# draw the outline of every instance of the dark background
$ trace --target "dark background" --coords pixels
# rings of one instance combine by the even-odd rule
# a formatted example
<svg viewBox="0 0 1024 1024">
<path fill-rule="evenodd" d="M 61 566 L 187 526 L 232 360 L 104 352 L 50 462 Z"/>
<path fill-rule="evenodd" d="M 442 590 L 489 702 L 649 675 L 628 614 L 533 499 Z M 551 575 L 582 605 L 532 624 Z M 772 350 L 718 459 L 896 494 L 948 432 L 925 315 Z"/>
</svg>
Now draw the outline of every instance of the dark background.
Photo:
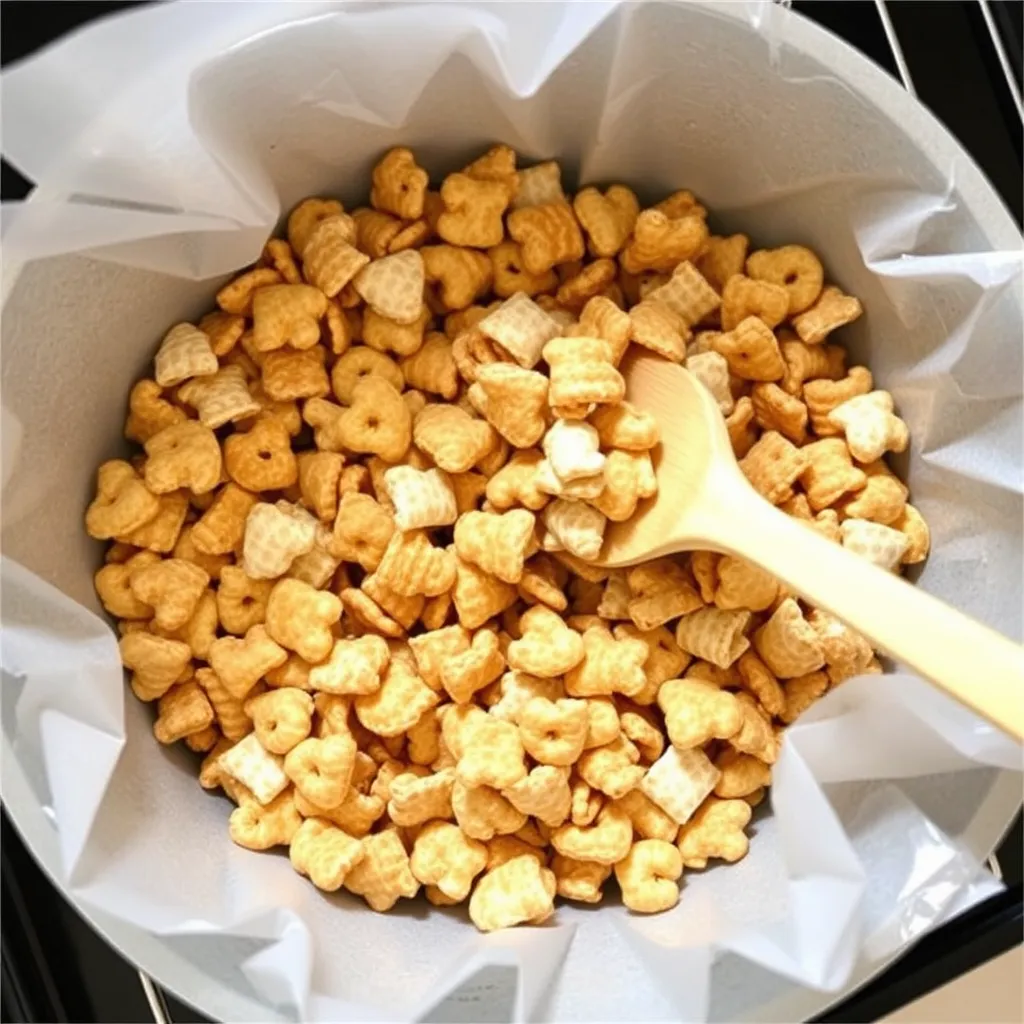
<svg viewBox="0 0 1024 1024">
<path fill-rule="evenodd" d="M 2 978 L 0 982 L 1 1021 L 151 1021 L 155 1018 L 136 972 L 90 929 L 45 880 L 4 815 L 2 819 Z M 919 98 L 944 122 L 984 170 L 1020 226 L 1024 217 L 1021 122 L 977 0 L 892 0 L 886 5 Z M 875 1020 L 1018 943 L 1022 939 L 1021 824 L 1020 815 L 997 855 L 1008 889 L 920 942 L 883 976 L 823 1016 L 823 1022 Z M 0 5 L 0 64 L 8 65 L 89 21 L 135 4 L 115 2 L 46 2 L 42 0 L 7 0 Z M 792 7 L 847 40 L 899 79 L 896 62 L 876 6 L 871 0 L 797 0 Z M 1023 3 L 1018 0 L 994 0 L 989 4 L 1016 79 L 1020 83 Z M 23 198 L 32 184 L 4 159 L 0 184 L 3 201 Z M 195 1011 L 163 993 L 157 993 L 167 1017 L 176 1022 L 206 1020 Z"/>
</svg>

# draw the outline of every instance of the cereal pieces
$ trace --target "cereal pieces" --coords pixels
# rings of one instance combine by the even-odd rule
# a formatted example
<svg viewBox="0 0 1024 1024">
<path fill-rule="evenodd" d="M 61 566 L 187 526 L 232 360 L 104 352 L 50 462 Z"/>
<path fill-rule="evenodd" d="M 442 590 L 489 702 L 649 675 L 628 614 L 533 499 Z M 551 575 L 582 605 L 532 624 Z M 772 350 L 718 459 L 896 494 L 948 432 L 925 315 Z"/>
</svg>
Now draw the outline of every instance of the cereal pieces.
<svg viewBox="0 0 1024 1024">
<path fill-rule="evenodd" d="M 325 299 L 336 297 L 369 262 L 369 257 L 355 247 L 357 228 L 352 216 L 342 214 L 322 219 L 310 233 L 303 254 L 303 274 L 320 295 L 319 299 L 307 293 L 305 311 L 298 315 L 314 314 L 318 320 L 329 309 Z M 263 296 L 271 289 L 261 289 L 254 300 L 254 333 L 259 330 L 259 315 L 261 301 L 268 306 L 270 301 Z M 299 297 L 297 293 L 287 297 L 293 311 L 299 313 Z M 312 337 L 313 332 L 309 326 L 299 328 L 306 332 L 306 340 Z M 293 348 L 305 347 L 292 341 Z"/>
<path fill-rule="evenodd" d="M 124 432 L 126 438 L 141 444 L 166 427 L 182 421 L 186 418 L 184 410 L 161 397 L 162 389 L 152 380 L 143 379 L 134 385 L 129 395 L 129 414 L 125 423 Z"/>
<path fill-rule="evenodd" d="M 751 254 L 746 261 L 746 270 L 749 277 L 754 280 L 766 281 L 783 287 L 787 290 L 789 298 L 788 315 L 792 317 L 806 310 L 816 302 L 821 294 L 823 282 L 823 267 L 811 249 L 798 245 L 787 245 L 773 250 L 760 250 Z"/>
<path fill-rule="evenodd" d="M 551 836 L 551 843 L 559 854 L 577 860 L 612 865 L 623 859 L 632 845 L 633 829 L 628 814 L 614 803 L 609 803 L 602 808 L 594 824 L 587 826 L 568 824 L 556 829 Z"/>
<path fill-rule="evenodd" d="M 235 422 L 258 414 L 262 407 L 251 395 L 243 370 L 237 366 L 229 365 L 209 376 L 192 379 L 178 389 L 178 399 L 195 407 L 201 424 L 215 430 L 229 422 Z"/>
<path fill-rule="evenodd" d="M 243 639 L 232 637 L 221 637 L 214 641 L 209 650 L 209 664 L 232 697 L 242 700 L 267 672 L 284 664 L 288 657 L 287 651 L 270 638 L 263 624 L 252 627 Z"/>
<path fill-rule="evenodd" d="M 763 611 L 774 603 L 779 593 L 779 582 L 763 569 L 735 556 L 723 556 L 719 561 L 716 568 L 717 585 L 713 599 L 716 606 L 724 610 L 745 609 L 755 612 Z"/>
<path fill-rule="evenodd" d="M 687 212 L 676 218 L 656 209 L 649 209 L 640 213 L 635 223 L 632 238 L 623 251 L 621 258 L 622 267 L 627 273 L 637 274 L 647 270 L 670 272 L 681 262 L 692 259 L 700 250 L 709 235 L 704 216 L 696 212 Z"/>
<path fill-rule="evenodd" d="M 611 185 L 603 195 L 597 188 L 589 187 L 583 189 L 574 197 L 573 204 L 576 215 L 587 234 L 592 252 L 599 257 L 615 257 L 628 240 L 639 213 L 639 204 L 636 196 L 631 189 L 621 185 Z"/>
<path fill-rule="evenodd" d="M 356 838 L 318 818 L 306 818 L 292 837 L 288 856 L 296 871 L 307 876 L 313 884 L 323 891 L 333 892 L 340 888 L 351 869 L 365 857 L 364 845 Z"/>
<path fill-rule="evenodd" d="M 927 524 L 920 512 L 913 506 L 908 503 L 898 517 L 888 525 L 900 531 L 907 537 L 908 543 L 902 557 L 902 564 L 918 564 L 926 558 L 930 548 L 930 532 Z"/>
<path fill-rule="evenodd" d="M 457 557 L 455 586 L 453 592 L 453 599 L 460 624 L 468 629 L 475 629 L 513 604 L 518 597 L 515 586 L 494 577 L 470 562 Z"/>
<path fill-rule="evenodd" d="M 565 679 L 566 691 L 572 697 L 608 696 L 615 692 L 630 696 L 642 690 L 647 682 L 643 667 L 649 653 L 645 642 L 636 638 L 615 638 L 606 626 L 588 627 L 583 634 L 584 657 L 578 664 L 567 671 Z"/>
<path fill-rule="evenodd" d="M 354 289 L 377 314 L 400 324 L 411 324 L 418 320 L 422 313 L 425 272 L 422 256 L 415 250 L 406 250 L 373 261 L 363 268 L 352 281 Z"/>
<path fill-rule="evenodd" d="M 550 468 L 560 483 L 567 484 L 580 479 L 595 477 L 602 473 L 605 465 L 605 457 L 599 450 L 600 439 L 597 430 L 588 423 L 577 421 L 557 420 L 545 435 L 543 446 Z"/>
<path fill-rule="evenodd" d="M 375 454 L 388 462 L 397 463 L 405 456 L 412 438 L 412 416 L 400 395 L 388 381 L 376 376 L 368 376 L 358 382 L 353 389 L 350 406 L 339 418 L 334 428 L 334 434 L 342 446 L 353 451 Z"/>
<path fill-rule="evenodd" d="M 507 464 L 486 481 L 486 498 L 496 510 L 504 510 L 518 504 L 537 512 L 549 502 L 548 496 L 537 487 L 537 471 L 541 463 L 545 461 L 541 453 L 532 449 L 515 452 Z"/>
<path fill-rule="evenodd" d="M 754 417 L 758 425 L 764 430 L 777 431 L 793 443 L 799 446 L 805 442 L 808 416 L 807 407 L 799 399 L 788 393 L 775 383 L 763 382 L 754 385 L 751 394 Z"/>
<path fill-rule="evenodd" d="M 537 443 L 545 433 L 548 398 L 548 380 L 542 374 L 506 363 L 479 366 L 476 381 L 469 390 L 470 401 L 496 430 L 515 447 L 528 448 Z"/>
<path fill-rule="evenodd" d="M 309 197 L 298 204 L 289 215 L 287 225 L 287 236 L 292 249 L 301 258 L 310 235 L 320 221 L 329 217 L 344 213 L 341 203 L 336 200 L 313 197 Z"/>
<path fill-rule="evenodd" d="M 485 421 L 474 418 L 458 406 L 432 404 L 425 407 L 415 418 L 412 435 L 418 448 L 430 456 L 439 468 L 450 473 L 463 473 L 470 469 L 494 449 L 496 440 L 495 430 Z"/>
<path fill-rule="evenodd" d="M 496 790 L 485 786 L 470 788 L 457 781 L 452 792 L 452 805 L 457 823 L 467 836 L 487 842 L 496 835 L 505 835 L 517 832 L 527 823 L 527 817 L 516 809 L 509 801 Z"/>
<path fill-rule="evenodd" d="M 348 492 L 341 497 L 330 543 L 330 552 L 340 559 L 357 563 L 370 573 L 377 568 L 395 530 L 395 523 L 392 514 L 369 495 L 358 492 Z"/>
<path fill-rule="evenodd" d="M 866 670 L 874 655 L 870 643 L 861 635 L 831 614 L 820 609 L 814 609 L 807 615 L 807 620 L 819 637 L 831 684 L 836 685 Z"/>
<path fill-rule="evenodd" d="M 633 845 L 626 857 L 615 865 L 614 871 L 622 892 L 623 902 L 628 909 L 640 913 L 657 913 L 675 906 L 680 895 L 677 881 L 683 873 L 683 861 L 680 851 L 670 842 L 657 839 L 642 839 Z"/>
<path fill-rule="evenodd" d="M 640 501 L 653 496 L 657 493 L 658 485 L 649 453 L 612 450 L 608 455 L 604 471 L 604 488 L 593 501 L 593 505 L 613 522 L 624 522 L 632 517 Z"/>
<path fill-rule="evenodd" d="M 843 511 L 847 517 L 868 519 L 887 525 L 892 525 L 903 514 L 909 492 L 905 484 L 896 477 L 881 459 L 864 467 L 864 472 L 867 478 L 864 488 L 843 503 Z"/>
<path fill-rule="evenodd" d="M 404 147 L 397 147 L 388 151 L 372 171 L 371 203 L 375 209 L 390 213 L 403 220 L 416 220 L 423 215 L 424 201 L 429 182 L 428 173 L 418 166 L 411 151 Z"/>
<path fill-rule="evenodd" d="M 840 525 L 841 537 L 843 546 L 883 569 L 894 570 L 899 566 L 910 545 L 911 539 L 907 534 L 897 529 L 866 520 L 856 519 L 847 519 Z"/>
<path fill-rule="evenodd" d="M 649 291 L 645 298 L 669 310 L 690 328 L 718 309 L 721 303 L 719 295 L 701 272 L 690 261 L 683 261 L 676 266 L 670 279 L 665 283 Z"/>
<path fill-rule="evenodd" d="M 119 641 L 121 660 L 125 667 L 133 672 L 132 689 L 141 701 L 149 701 L 161 698 L 183 675 L 190 665 L 192 653 L 188 645 L 179 641 L 156 636 L 146 631 L 126 633 Z"/>
<path fill-rule="evenodd" d="M 670 556 L 643 563 L 628 570 L 626 578 L 630 593 L 627 611 L 634 624 L 641 630 L 652 630 L 677 617 L 691 613 L 702 607 L 703 602 L 694 586 L 693 580 L 680 563 Z"/>
<path fill-rule="evenodd" d="M 521 247 L 524 266 L 530 274 L 542 274 L 557 265 L 583 259 L 585 251 L 583 236 L 572 207 L 565 201 L 547 202 L 537 205 L 521 206 L 524 192 L 521 186 L 516 208 L 509 213 L 507 220 L 509 234 Z"/>
<path fill-rule="evenodd" d="M 798 604 L 794 599 L 788 598 L 779 605 L 768 622 L 755 633 L 754 642 L 757 652 L 772 672 L 779 678 L 791 678 L 809 673 L 821 668 L 825 663 L 821 640 L 815 631 L 805 620 Z"/>
<path fill-rule="evenodd" d="M 618 404 L 600 406 L 589 418 L 590 423 L 597 429 L 601 446 L 629 451 L 648 451 L 656 446 L 660 440 L 660 431 L 653 415 L 624 401 Z"/>
<path fill-rule="evenodd" d="M 384 639 L 378 636 L 367 635 L 352 639 L 336 640 L 327 661 L 310 667 L 308 681 L 311 690 L 332 694 L 358 696 L 374 693 L 379 689 L 382 675 L 390 660 L 390 651 Z"/>
<path fill-rule="evenodd" d="M 283 500 L 273 505 L 261 502 L 252 506 L 245 521 L 242 555 L 246 575 L 253 579 L 274 579 L 285 574 L 295 559 L 311 551 L 316 541 L 318 521 L 304 509 Z"/>
<path fill-rule="evenodd" d="M 111 460 L 102 464 L 98 470 L 96 496 L 86 511 L 85 526 L 89 535 L 97 539 L 105 539 L 130 534 L 155 518 L 161 510 L 160 499 L 149 490 L 130 463 L 120 460 Z"/>
<path fill-rule="evenodd" d="M 144 473 L 146 487 L 155 494 L 163 494 L 186 487 L 195 494 L 203 494 L 214 489 L 221 480 L 222 463 L 220 447 L 212 430 L 196 421 L 187 420 L 165 428 L 148 439 L 144 445 L 147 456 Z"/>
<path fill-rule="evenodd" d="M 615 804 L 629 816 L 635 832 L 644 839 L 659 839 L 670 842 L 674 841 L 679 831 L 679 825 L 639 789 L 633 789 L 617 800 Z"/>
<path fill-rule="evenodd" d="M 413 726 L 424 714 L 437 705 L 439 699 L 437 694 L 402 661 L 393 659 L 386 669 L 380 688 L 372 694 L 357 697 L 355 703 L 356 717 L 364 727 L 382 737 L 398 736 Z"/>
<path fill-rule="evenodd" d="M 593 561 L 599 557 L 608 518 L 597 509 L 581 502 L 558 499 L 544 509 L 543 522 L 549 532 L 567 552 L 585 561 Z"/>
<path fill-rule="evenodd" d="M 540 359 L 544 346 L 559 334 L 559 324 L 524 293 L 517 292 L 478 322 L 478 329 L 503 347 L 522 368 L 531 369 Z"/>
<path fill-rule="evenodd" d="M 469 914 L 476 927 L 485 933 L 523 923 L 539 924 L 552 914 L 556 883 L 554 873 L 546 868 L 542 868 L 534 856 L 519 856 L 486 873 L 477 885 L 469 902 Z"/>
<path fill-rule="evenodd" d="M 576 860 L 557 854 L 552 861 L 551 868 L 556 876 L 556 890 L 558 895 L 575 902 L 598 903 L 603 899 L 602 886 L 612 872 L 612 866 Z"/>
<path fill-rule="evenodd" d="M 764 433 L 740 461 L 739 466 L 756 491 L 773 504 L 779 504 L 792 496 L 794 484 L 811 463 L 806 449 L 798 449 L 779 433 L 769 431 Z"/>
<path fill-rule="evenodd" d="M 233 842 L 247 849 L 259 851 L 267 850 L 279 845 L 288 846 L 301 826 L 303 819 L 296 807 L 292 792 L 283 792 L 265 805 L 257 801 L 244 802 L 233 811 L 229 820 L 229 833 Z"/>
<path fill-rule="evenodd" d="M 231 478 L 240 488 L 255 493 L 264 490 L 286 489 L 298 480 L 297 462 L 291 448 L 291 437 L 285 425 L 276 417 L 263 415 L 257 418 L 251 429 L 243 433 L 233 433 L 224 441 L 224 467 Z"/>
<path fill-rule="evenodd" d="M 717 403 L 723 415 L 727 417 L 727 427 L 730 427 L 730 439 L 733 439 L 733 423 L 731 415 L 737 407 L 730 388 L 728 363 L 722 355 L 713 351 L 707 351 L 686 357 L 686 368 L 705 386 Z M 752 412 L 748 411 L 747 422 L 752 418 Z"/>
<path fill-rule="evenodd" d="M 419 889 L 419 883 L 411 873 L 409 857 L 398 833 L 392 828 L 362 838 L 364 857 L 350 869 L 343 882 L 344 887 L 351 892 L 364 898 L 369 906 L 376 911 L 381 912 L 391 909 L 400 898 L 414 898 Z"/>
<path fill-rule="evenodd" d="M 841 438 L 824 438 L 807 445 L 801 450 L 806 454 L 807 464 L 801 478 L 811 508 L 816 511 L 826 508 L 836 502 L 846 494 L 862 490 L 868 481 L 863 469 L 854 466 L 846 443 Z"/>
<path fill-rule="evenodd" d="M 905 450 L 909 441 L 909 431 L 903 420 L 893 414 L 893 396 L 887 391 L 874 391 L 868 394 L 857 396 L 844 402 L 831 411 L 828 416 L 830 425 L 842 430 L 851 453 L 860 463 L 870 463 L 880 459 L 886 451 L 901 452 Z"/>
<path fill-rule="evenodd" d="M 411 872 L 422 885 L 436 886 L 444 896 L 455 902 L 462 902 L 469 894 L 475 877 L 488 865 L 488 848 L 484 844 L 465 835 L 457 825 L 443 821 L 429 821 L 415 839 L 410 860 Z"/>
<path fill-rule="evenodd" d="M 579 777 L 596 791 L 601 792 L 614 799 L 621 797 L 636 787 L 645 775 L 646 769 L 639 764 L 640 754 L 634 744 L 621 734 L 608 744 L 587 749 L 581 756 L 576 768 Z"/>
<path fill-rule="evenodd" d="M 377 568 L 376 577 L 381 584 L 403 597 L 412 597 L 420 595 L 431 597 L 447 592 L 455 581 L 456 568 L 454 554 L 444 549 L 436 548 L 432 545 L 428 534 L 422 530 L 412 530 L 404 532 L 395 531 Z"/>
<path fill-rule="evenodd" d="M 507 583 L 517 583 L 522 578 L 525 559 L 532 543 L 535 520 L 532 513 L 524 509 L 514 509 L 504 513 L 469 512 L 460 517 L 454 532 L 455 547 L 460 559 L 477 565 L 486 572 Z"/>
<path fill-rule="evenodd" d="M 714 342 L 714 349 L 725 357 L 733 374 L 741 379 L 759 381 L 774 381 L 783 378 L 785 366 L 778 343 L 771 329 L 757 317 L 752 316 L 744 319 L 732 331 L 718 334 Z"/>
<path fill-rule="evenodd" d="M 330 627 L 339 620 L 342 608 L 340 600 L 333 594 L 317 590 L 308 584 L 296 579 L 282 579 L 275 584 L 268 601 L 266 613 L 266 624 L 269 635 L 282 646 L 296 652 L 306 661 L 316 663 L 325 660 L 335 644 Z"/>
<path fill-rule="evenodd" d="M 640 784 L 641 791 L 675 821 L 681 825 L 686 823 L 705 799 L 712 793 L 721 773 L 700 749 L 681 750 L 672 744 L 650 769 Z"/>
<path fill-rule="evenodd" d="M 684 868 L 703 870 L 710 859 L 720 859 L 733 864 L 745 856 L 749 848 L 749 841 L 744 831 L 752 815 L 751 806 L 741 799 L 724 800 L 716 797 L 709 797 L 679 832 L 678 847 Z"/>
<path fill-rule="evenodd" d="M 567 699 L 550 700 L 541 695 L 527 700 L 517 717 L 524 750 L 535 760 L 542 764 L 567 767 L 575 764 L 583 751 L 589 727 L 590 718 L 586 701 Z"/>
<path fill-rule="evenodd" d="M 505 667 L 505 659 L 500 649 L 497 635 L 491 630 L 482 629 L 475 633 L 469 646 L 458 654 L 450 655 L 441 663 L 440 680 L 448 695 L 457 703 L 465 703 L 471 700 L 474 694 L 500 676 Z"/>
<path fill-rule="evenodd" d="M 409 466 L 395 466 L 384 473 L 385 490 L 394 507 L 394 521 L 399 530 L 415 530 L 454 524 L 458 514 L 454 492 L 446 474 L 437 469 L 421 471 Z"/>
<path fill-rule="evenodd" d="M 750 643 L 745 634 L 751 619 L 751 612 L 744 610 L 726 611 L 718 608 L 704 607 L 681 617 L 676 628 L 676 641 L 684 651 L 724 669 L 728 667 L 748 649 Z"/>
<path fill-rule="evenodd" d="M 861 303 L 854 297 L 846 295 L 835 286 L 829 285 L 824 288 L 812 306 L 793 318 L 793 325 L 800 339 L 807 344 L 819 344 L 825 340 L 831 332 L 857 319 L 862 313 Z"/>
<path fill-rule="evenodd" d="M 452 245 L 485 248 L 498 245 L 504 237 L 503 215 L 511 198 L 509 189 L 502 181 L 476 178 L 464 173 L 456 173 L 448 176 L 441 185 L 441 197 L 445 209 L 438 218 L 437 231 L 441 238 Z"/>
<path fill-rule="evenodd" d="M 311 734 L 314 705 L 313 698 L 306 692 L 292 688 L 279 688 L 253 697 L 245 702 L 244 711 L 252 720 L 255 734 L 261 746 L 270 753 L 282 755 L 286 754 Z"/>
<path fill-rule="evenodd" d="M 812 428 L 819 437 L 835 436 L 841 432 L 840 428 L 832 424 L 829 414 L 838 406 L 855 397 L 868 394 L 873 388 L 873 376 L 866 367 L 853 366 L 845 377 L 828 375 L 827 379 L 815 379 L 807 381 L 803 388 L 803 398 L 807 406 Z"/>
<path fill-rule="evenodd" d="M 630 337 L 633 341 L 673 362 L 681 362 L 686 354 L 686 346 L 689 335 L 689 330 L 681 318 L 673 310 L 653 299 L 646 299 L 629 310 L 630 328 Z"/>
<path fill-rule="evenodd" d="M 705 746 L 711 739 L 728 739 L 740 731 L 743 721 L 740 704 L 734 695 L 710 683 L 689 679 L 675 679 L 663 684 L 658 695 L 658 702 L 665 714 L 665 722 L 670 741 L 679 749 L 686 750 Z"/>
<path fill-rule="evenodd" d="M 303 284 L 280 284 L 261 289 L 255 293 L 253 301 L 253 348 L 261 354 L 287 347 L 296 350 L 310 349 L 319 342 L 321 335 L 320 322 L 327 310 L 327 298 L 321 288 Z M 360 258 L 366 263 L 366 257 Z"/>
<path fill-rule="evenodd" d="M 741 322 L 749 317 L 757 317 L 770 329 L 777 327 L 788 315 L 789 295 L 785 287 L 764 281 L 758 281 L 742 275 L 736 275 L 726 282 L 722 295 L 721 319 L 722 329 L 727 332 L 733 331 Z"/>
<path fill-rule="evenodd" d="M 513 786 L 527 774 L 524 758 L 524 751 L 517 727 L 513 724 L 487 715 L 474 722 L 463 735 L 463 747 L 456 766 L 456 777 L 462 785 L 472 789 L 482 786 L 488 786 L 498 790 Z"/>
<path fill-rule="evenodd" d="M 507 656 L 509 667 L 543 678 L 552 678 L 563 675 L 582 661 L 585 655 L 583 637 L 564 623 L 561 616 L 542 605 L 536 605 L 524 613 L 520 621 L 522 637 L 509 645 Z"/>
<path fill-rule="evenodd" d="M 261 744 L 256 734 L 252 733 L 223 753 L 218 760 L 218 766 L 223 773 L 245 786 L 259 804 L 266 806 L 288 787 L 289 781 L 284 772 L 282 758 L 267 751 Z"/>
<path fill-rule="evenodd" d="M 287 752 L 284 762 L 284 770 L 299 792 L 308 800 L 320 807 L 329 809 L 340 805 L 348 793 L 356 757 L 356 743 L 352 737 L 344 734 L 334 734 L 321 738 L 309 737 L 300 741 Z M 288 693 L 284 689 L 276 693 Z"/>
<path fill-rule="evenodd" d="M 139 601 L 153 609 L 153 624 L 163 630 L 174 631 L 185 625 L 192 616 L 209 582 L 209 575 L 196 564 L 177 558 L 170 558 L 142 566 L 131 574 L 129 583 L 133 596 Z"/>
<path fill-rule="evenodd" d="M 189 323 L 179 323 L 170 329 L 163 339 L 154 360 L 154 378 L 160 387 L 174 387 L 189 379 L 214 374 L 218 368 L 217 358 L 211 347 L 209 337 L 200 329 Z"/>
<path fill-rule="evenodd" d="M 250 578 L 242 567 L 229 565 L 222 569 L 216 596 L 217 615 L 221 626 L 229 633 L 242 636 L 253 626 L 260 624 L 265 620 L 266 608 L 273 585 L 269 580 Z"/>
</svg>

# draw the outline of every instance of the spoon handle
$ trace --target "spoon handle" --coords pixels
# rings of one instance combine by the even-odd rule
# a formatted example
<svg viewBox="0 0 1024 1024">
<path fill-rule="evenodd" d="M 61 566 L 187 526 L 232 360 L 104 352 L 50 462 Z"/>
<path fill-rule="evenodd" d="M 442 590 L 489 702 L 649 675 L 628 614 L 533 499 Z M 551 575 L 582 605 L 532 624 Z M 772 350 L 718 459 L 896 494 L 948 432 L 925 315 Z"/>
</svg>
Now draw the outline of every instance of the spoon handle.
<svg viewBox="0 0 1024 1024">
<path fill-rule="evenodd" d="M 744 495 L 734 493 L 730 514 L 719 517 L 714 529 L 716 545 L 754 562 L 786 583 L 810 603 L 828 610 L 869 639 L 877 647 L 914 670 L 1018 740 L 1024 739 L 1024 648 L 896 576 L 831 541 L 767 503 L 743 483 Z"/>
</svg>

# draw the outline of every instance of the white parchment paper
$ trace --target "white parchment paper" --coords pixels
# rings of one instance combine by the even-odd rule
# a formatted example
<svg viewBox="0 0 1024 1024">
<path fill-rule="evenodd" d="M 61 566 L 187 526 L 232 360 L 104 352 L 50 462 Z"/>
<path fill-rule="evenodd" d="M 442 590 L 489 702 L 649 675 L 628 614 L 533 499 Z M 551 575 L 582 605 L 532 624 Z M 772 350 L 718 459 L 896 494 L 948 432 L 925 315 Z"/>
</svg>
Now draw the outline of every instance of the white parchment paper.
<svg viewBox="0 0 1024 1024">
<path fill-rule="evenodd" d="M 769 3 L 692 4 L 647 2 L 628 4 L 175 4 L 137 10 L 80 34 L 3 77 L 5 154 L 41 184 L 31 203 L 4 210 L 2 685 L 3 800 L 54 881 L 129 956 L 189 1001 L 226 1020 L 783 1020 L 809 1016 L 865 978 L 925 931 L 999 888 L 981 864 L 1019 804 L 1021 752 L 992 729 L 909 675 L 853 680 L 818 704 L 788 734 L 769 810 L 755 818 L 751 854 L 738 865 L 687 874 L 678 908 L 649 919 L 614 908 L 561 907 L 552 925 L 480 937 L 462 914 L 416 902 L 380 917 L 346 894 L 324 896 L 295 874 L 284 857 L 243 852 L 226 838 L 227 802 L 199 791 L 187 753 L 160 749 L 150 736 L 151 710 L 125 698 L 115 641 L 91 591 L 98 552 L 80 528 L 98 462 L 117 453 L 127 391 L 149 361 L 166 324 L 202 313 L 222 276 L 252 261 L 284 211 L 305 194 L 365 195 L 371 163 L 391 144 L 409 144 L 438 177 L 500 139 L 529 159 L 560 158 L 569 181 L 629 181 L 649 200 L 685 185 L 709 206 L 720 231 L 745 230 L 762 246 L 801 240 L 822 254 L 830 276 L 863 300 L 867 314 L 843 339 L 893 393 L 914 438 L 905 467 L 914 499 L 932 526 L 934 547 L 920 585 L 1009 634 L 1019 636 L 1022 498 L 1020 237 L 978 171 L 936 122 L 879 71 L 795 14 Z"/>
</svg>

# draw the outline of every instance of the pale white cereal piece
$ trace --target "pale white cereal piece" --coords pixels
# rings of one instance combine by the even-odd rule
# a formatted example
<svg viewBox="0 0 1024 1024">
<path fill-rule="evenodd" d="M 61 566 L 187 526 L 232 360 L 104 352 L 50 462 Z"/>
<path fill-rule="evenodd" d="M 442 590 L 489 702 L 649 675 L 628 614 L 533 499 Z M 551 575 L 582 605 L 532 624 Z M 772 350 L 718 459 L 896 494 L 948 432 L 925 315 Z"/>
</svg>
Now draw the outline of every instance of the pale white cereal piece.
<svg viewBox="0 0 1024 1024">
<path fill-rule="evenodd" d="M 680 750 L 671 745 L 650 768 L 638 787 L 644 794 L 680 825 L 685 824 L 708 796 L 712 793 L 721 776 L 720 772 L 701 749 Z"/>
<path fill-rule="evenodd" d="M 544 435 L 542 446 L 552 470 L 564 484 L 579 478 L 592 477 L 603 472 L 606 458 L 600 451 L 600 437 L 595 427 L 585 421 L 558 419 Z"/>
<path fill-rule="evenodd" d="M 723 415 L 729 415 L 734 407 L 734 399 L 729 386 L 729 367 L 725 357 L 715 351 L 706 351 L 687 357 L 685 366 L 708 389 L 718 404 Z"/>
<path fill-rule="evenodd" d="M 542 514 L 544 523 L 548 530 L 567 551 L 585 561 L 598 559 L 608 518 L 603 513 L 584 503 L 558 499 L 545 508 Z"/>
<path fill-rule="evenodd" d="M 317 522 L 314 545 L 308 552 L 298 555 L 292 562 L 285 575 L 290 578 L 298 579 L 309 584 L 317 589 L 325 589 L 343 559 L 331 555 L 330 549 L 333 539 L 333 532 L 322 523 Z"/>
<path fill-rule="evenodd" d="M 316 543 L 319 521 L 302 507 L 280 499 L 276 504 L 260 503 L 253 506 L 247 517 L 243 542 L 243 564 L 246 574 L 253 579 L 274 579 L 286 573 L 296 558 L 311 551 Z"/>
<path fill-rule="evenodd" d="M 676 641 L 683 650 L 697 657 L 723 668 L 727 668 L 749 648 L 750 642 L 744 633 L 750 624 L 751 614 L 748 610 L 724 610 L 708 606 L 681 617 L 676 628 Z"/>
<path fill-rule="evenodd" d="M 290 781 L 283 769 L 284 758 L 266 751 L 260 743 L 255 733 L 251 733 L 220 756 L 218 763 L 221 770 L 248 788 L 260 804 L 267 805 L 288 787 Z"/>
<path fill-rule="evenodd" d="M 179 323 L 170 329 L 164 337 L 154 360 L 156 382 L 162 387 L 173 387 L 193 377 L 215 374 L 219 365 L 207 335 L 190 323 Z"/>
<path fill-rule="evenodd" d="M 843 429 L 851 454 L 860 462 L 866 464 L 876 461 L 887 451 L 900 452 L 905 450 L 909 441 L 909 431 L 904 421 L 894 415 L 894 399 L 888 391 L 876 391 L 856 396 L 840 404 L 828 414 L 828 421 L 831 426 Z"/>
<path fill-rule="evenodd" d="M 447 474 L 438 469 L 419 470 L 411 466 L 402 465 L 391 468 L 383 474 L 384 487 L 394 506 L 394 517 L 397 528 L 403 531 L 444 526 L 455 523 L 458 513 L 456 497 Z"/>
<path fill-rule="evenodd" d="M 517 175 L 518 187 L 511 206 L 516 209 L 557 202 L 567 202 L 560 180 L 560 167 L 556 161 L 547 161 L 540 164 L 519 170 Z"/>
<path fill-rule="evenodd" d="M 910 543 L 909 537 L 902 532 L 872 521 L 854 518 L 845 520 L 840 527 L 843 546 L 876 565 L 888 570 L 895 569 L 900 563 Z"/>
<path fill-rule="evenodd" d="M 694 326 L 708 314 L 720 306 L 721 302 L 719 295 L 692 263 L 688 261 L 683 261 L 677 265 L 669 281 L 646 294 L 645 299 L 653 300 L 670 309 L 690 327 Z"/>
<path fill-rule="evenodd" d="M 605 488 L 605 479 L 603 471 L 591 477 L 583 477 L 567 482 L 562 481 L 554 471 L 548 459 L 543 459 L 537 464 L 534 475 L 534 485 L 540 492 L 571 500 L 590 500 L 598 498 Z"/>
<path fill-rule="evenodd" d="M 477 326 L 480 331 L 500 344 L 523 368 L 532 369 L 540 359 L 545 344 L 560 334 L 559 324 L 523 292 L 517 292 L 479 322 Z"/>
</svg>

